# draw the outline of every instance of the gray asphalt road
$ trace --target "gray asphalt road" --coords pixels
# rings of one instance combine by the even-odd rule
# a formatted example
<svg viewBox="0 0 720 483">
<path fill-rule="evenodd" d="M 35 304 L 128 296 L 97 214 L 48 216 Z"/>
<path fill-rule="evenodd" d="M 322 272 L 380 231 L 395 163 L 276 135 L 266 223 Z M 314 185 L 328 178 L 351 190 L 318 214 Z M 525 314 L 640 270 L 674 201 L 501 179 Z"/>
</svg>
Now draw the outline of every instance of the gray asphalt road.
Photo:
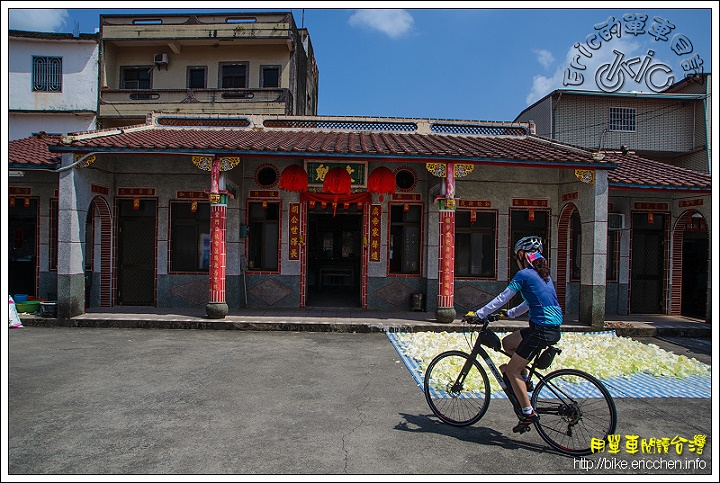
<svg viewBox="0 0 720 483">
<path fill-rule="evenodd" d="M 396 475 L 487 474 L 593 475 L 650 474 L 654 482 L 666 475 L 675 481 L 691 475 L 694 482 L 712 474 L 712 399 L 618 399 L 618 434 L 652 438 L 708 436 L 701 456 L 684 448 L 679 456 L 671 446 L 669 454 L 599 453 L 583 459 L 556 454 L 534 431 L 520 436 L 511 433 L 515 418 L 506 399 L 493 399 L 486 417 L 472 427 L 456 428 L 440 423 L 430 411 L 419 388 L 385 334 L 318 333 L 25 327 L 8 331 L 8 475 L 86 475 Z"/>
</svg>

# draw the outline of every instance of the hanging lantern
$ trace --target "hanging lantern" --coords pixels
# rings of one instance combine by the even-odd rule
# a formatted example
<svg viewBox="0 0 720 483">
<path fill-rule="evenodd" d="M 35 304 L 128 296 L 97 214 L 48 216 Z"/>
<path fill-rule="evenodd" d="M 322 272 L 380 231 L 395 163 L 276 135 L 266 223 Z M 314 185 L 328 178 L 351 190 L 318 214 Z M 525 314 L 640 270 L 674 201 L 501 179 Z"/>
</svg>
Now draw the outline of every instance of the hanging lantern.
<svg viewBox="0 0 720 483">
<path fill-rule="evenodd" d="M 654 222 L 654 214 L 651 210 L 649 213 L 648 211 L 648 221 L 647 219 L 648 224 L 653 224 Z"/>
<path fill-rule="evenodd" d="M 196 214 L 198 206 L 198 201 L 196 200 L 192 200 L 191 205 L 191 212 Z"/>
<path fill-rule="evenodd" d="M 134 197 L 133 200 L 133 210 L 139 210 L 140 208 L 140 198 L 138 197 Z"/>
<path fill-rule="evenodd" d="M 288 191 L 303 192 L 307 191 L 308 183 L 308 176 L 304 168 L 299 165 L 290 165 L 283 170 L 280 176 L 279 188 Z"/>
<path fill-rule="evenodd" d="M 268 202 L 267 200 L 263 200 L 261 204 L 262 209 L 267 209 L 268 207 Z"/>
<path fill-rule="evenodd" d="M 333 167 L 326 174 L 323 181 L 323 191 L 338 195 L 344 194 L 348 196 L 351 192 L 351 188 L 352 180 L 347 170 L 342 167 Z"/>
<path fill-rule="evenodd" d="M 534 221 L 535 219 L 535 212 L 534 208 L 529 208 L 528 213 L 528 221 Z"/>
<path fill-rule="evenodd" d="M 30 205 L 30 199 L 29 197 L 25 197 L 24 200 L 24 205 L 25 207 L 29 207 Z"/>
<path fill-rule="evenodd" d="M 344 204 L 343 202 L 343 207 L 345 210 L 349 210 L 350 206 L 350 203 L 346 202 Z"/>
<path fill-rule="evenodd" d="M 309 203 L 309 207 L 310 209 L 314 209 L 316 206 L 316 201 L 312 200 L 310 200 Z"/>
<path fill-rule="evenodd" d="M 470 213 L 470 219 L 471 223 L 475 223 L 477 220 L 477 210 L 472 209 Z"/>
<path fill-rule="evenodd" d="M 12 197 L 11 195 L 10 200 L 10 206 L 13 207 L 15 206 L 15 197 Z"/>
<path fill-rule="evenodd" d="M 394 173 L 387 167 L 382 166 L 373 170 L 368 177 L 368 192 L 379 194 L 379 200 L 381 203 L 384 199 L 383 194 L 391 194 L 395 193 L 396 187 L 396 181 Z"/>
<path fill-rule="evenodd" d="M 409 204 L 408 203 L 404 203 L 403 207 L 403 211 L 406 213 L 408 213 L 410 210 Z"/>
</svg>

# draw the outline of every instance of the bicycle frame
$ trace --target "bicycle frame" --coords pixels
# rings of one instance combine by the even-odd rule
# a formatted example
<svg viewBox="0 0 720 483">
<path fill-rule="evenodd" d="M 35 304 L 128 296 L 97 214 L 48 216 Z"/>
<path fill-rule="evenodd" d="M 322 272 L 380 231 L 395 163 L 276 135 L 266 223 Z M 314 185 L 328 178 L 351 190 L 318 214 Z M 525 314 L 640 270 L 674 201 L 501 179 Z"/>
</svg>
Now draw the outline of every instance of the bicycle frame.
<svg viewBox="0 0 720 483">
<path fill-rule="evenodd" d="M 458 389 L 463 384 L 472 366 L 473 361 L 480 357 L 485 363 L 512 404 L 514 409 L 517 414 L 521 414 L 521 408 L 514 391 L 513 387 L 496 366 L 483 346 L 480 335 L 484 332 L 488 330 L 489 319 L 486 319 L 481 330 L 477 332 L 478 336 L 470 353 L 470 358 L 467 359 L 453 387 Z M 544 375 L 537 371 L 534 364 L 540 355 L 539 351 L 527 367 L 529 379 L 535 374 L 541 381 L 545 381 Z M 509 359 L 512 355 L 500 348 L 499 352 Z M 558 393 L 556 388 L 547 384 L 548 389 L 551 390 L 557 397 Z M 569 395 L 563 392 L 563 396 L 573 399 Z"/>
</svg>

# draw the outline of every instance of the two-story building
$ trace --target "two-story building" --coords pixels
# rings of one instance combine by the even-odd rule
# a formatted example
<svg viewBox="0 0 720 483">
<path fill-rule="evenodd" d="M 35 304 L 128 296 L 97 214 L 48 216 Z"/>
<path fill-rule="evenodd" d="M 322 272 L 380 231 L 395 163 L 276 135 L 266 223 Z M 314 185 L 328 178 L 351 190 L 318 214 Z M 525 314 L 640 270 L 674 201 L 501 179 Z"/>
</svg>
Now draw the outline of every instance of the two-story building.
<svg viewBox="0 0 720 483">
<path fill-rule="evenodd" d="M 10 30 L 8 34 L 8 132 L 10 140 L 25 138 L 43 131 L 49 134 L 63 135 L 74 132 L 90 131 L 96 129 L 98 78 L 98 34 L 46 33 Z"/>
<path fill-rule="evenodd" d="M 164 14 L 132 15 L 101 15 L 99 36 L 100 60 L 98 119 L 99 126 L 105 128 L 145 123 L 146 115 L 152 111 L 194 115 L 203 114 L 317 115 L 319 74 L 307 28 L 297 28 L 290 12 L 262 13 Z"/>
<path fill-rule="evenodd" d="M 592 150 L 609 149 L 634 151 L 640 156 L 707 173 L 711 172 L 711 75 L 708 73 L 683 79 L 662 92 L 606 92 L 595 90 L 557 89 L 527 108 L 515 118 L 517 122 L 534 122 L 537 126 L 538 135 Z"/>
<path fill-rule="evenodd" d="M 5 127 L 10 141 L 37 135 L 41 137 L 96 130 L 98 75 L 98 43 L 96 34 L 46 33 L 8 30 L 8 121 Z M 24 171 L 10 170 L 10 203 L 8 208 L 9 256 L 6 268 L 11 293 L 37 294 L 37 277 L 39 266 L 39 253 L 48 250 L 47 239 L 38 229 L 38 213 L 47 216 L 48 210 L 57 210 L 57 205 L 41 205 L 38 197 L 26 197 L 29 187 L 17 188 L 15 180 L 21 181 Z M 49 193 L 57 189 L 57 175 L 48 174 L 40 184 L 34 187 L 36 194 L 46 185 Z"/>
</svg>

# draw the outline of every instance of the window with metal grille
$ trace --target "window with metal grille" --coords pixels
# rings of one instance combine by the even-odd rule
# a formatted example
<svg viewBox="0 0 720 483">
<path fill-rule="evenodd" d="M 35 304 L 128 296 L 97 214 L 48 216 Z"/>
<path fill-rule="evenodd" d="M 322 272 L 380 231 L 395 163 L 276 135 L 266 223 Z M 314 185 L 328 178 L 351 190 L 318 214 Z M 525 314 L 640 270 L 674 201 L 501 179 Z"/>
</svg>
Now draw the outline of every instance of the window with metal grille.
<svg viewBox="0 0 720 483">
<path fill-rule="evenodd" d="M 61 92 L 62 88 L 62 58 L 58 57 L 37 57 L 33 56 L 32 90 L 36 92 Z"/>
<path fill-rule="evenodd" d="M 620 231 L 608 231 L 607 238 L 607 256 L 606 279 L 608 281 L 617 282 L 619 273 L 620 245 Z"/>
<path fill-rule="evenodd" d="M 279 267 L 279 221 L 280 206 L 279 202 L 250 202 L 248 207 L 249 215 L 249 230 L 247 239 L 248 247 L 248 270 L 276 271 Z"/>
<path fill-rule="evenodd" d="M 420 274 L 421 246 L 421 231 L 422 209 L 421 205 L 397 204 L 390 207 L 391 222 L 391 231 L 389 257 L 390 257 L 389 272 L 396 274 Z"/>
<path fill-rule="evenodd" d="M 611 131 L 619 131 L 632 132 L 636 131 L 636 109 L 632 108 L 624 108 L 610 107 L 610 120 L 609 122 Z"/>
<path fill-rule="evenodd" d="M 221 88 L 247 88 L 247 77 L 248 63 L 234 63 L 232 64 L 220 64 L 220 76 Z"/>
<path fill-rule="evenodd" d="M 275 88 L 280 87 L 280 67 L 276 66 L 263 66 L 261 69 L 261 73 L 260 86 L 266 88 Z"/>
<path fill-rule="evenodd" d="M 121 89 L 150 89 L 152 84 L 152 66 L 141 66 L 137 67 L 121 67 Z"/>
<path fill-rule="evenodd" d="M 472 277 L 495 277 L 495 239 L 496 213 L 487 211 L 477 211 L 473 220 L 472 212 L 468 210 L 457 210 L 456 214 L 455 249 L 455 276 Z"/>
<path fill-rule="evenodd" d="M 207 272 L 209 268 L 210 244 L 210 205 L 206 202 L 171 202 L 170 223 L 171 228 L 170 239 L 170 272 Z"/>
</svg>

